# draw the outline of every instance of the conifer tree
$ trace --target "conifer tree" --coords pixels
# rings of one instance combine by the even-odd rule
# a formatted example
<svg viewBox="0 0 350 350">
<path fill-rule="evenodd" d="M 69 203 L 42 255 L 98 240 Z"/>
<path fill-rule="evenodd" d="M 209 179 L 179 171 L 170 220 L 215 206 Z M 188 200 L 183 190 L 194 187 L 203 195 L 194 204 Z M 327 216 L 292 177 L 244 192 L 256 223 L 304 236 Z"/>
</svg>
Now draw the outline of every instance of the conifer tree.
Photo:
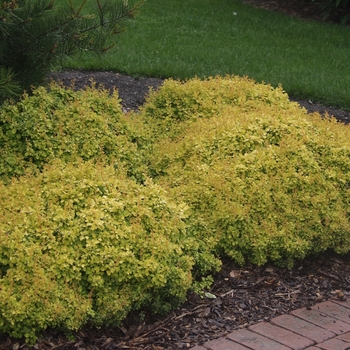
<svg viewBox="0 0 350 350">
<path fill-rule="evenodd" d="M 94 53 L 103 53 L 113 46 L 113 36 L 123 31 L 124 21 L 134 17 L 136 11 L 144 0 L 138 0 L 134 5 L 129 5 L 128 0 L 83 0 L 77 5 L 77 1 L 69 0 L 62 6 L 57 5 L 56 0 L 0 0 L 0 103 L 7 98 L 16 97 L 25 90 L 29 92 L 32 86 L 37 86 L 48 73 L 52 65 L 83 51 L 88 51 Z"/>
</svg>

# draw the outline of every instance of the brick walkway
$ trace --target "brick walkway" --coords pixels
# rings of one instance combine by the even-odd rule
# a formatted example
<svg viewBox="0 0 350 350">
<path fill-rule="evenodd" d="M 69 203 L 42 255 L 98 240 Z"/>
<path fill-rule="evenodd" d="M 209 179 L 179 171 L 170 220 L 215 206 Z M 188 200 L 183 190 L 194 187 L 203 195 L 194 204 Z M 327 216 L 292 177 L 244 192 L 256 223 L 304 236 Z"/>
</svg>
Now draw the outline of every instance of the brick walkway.
<svg viewBox="0 0 350 350">
<path fill-rule="evenodd" d="M 287 315 L 278 316 L 269 322 L 262 322 L 242 329 L 236 330 L 224 337 L 209 341 L 200 346 L 196 346 L 190 349 L 192 350 L 288 350 L 292 349 L 297 350 L 307 349 L 310 350 L 350 350 L 350 301 L 341 301 L 332 299 L 318 304 L 309 309 L 303 308 L 294 311 Z"/>
</svg>

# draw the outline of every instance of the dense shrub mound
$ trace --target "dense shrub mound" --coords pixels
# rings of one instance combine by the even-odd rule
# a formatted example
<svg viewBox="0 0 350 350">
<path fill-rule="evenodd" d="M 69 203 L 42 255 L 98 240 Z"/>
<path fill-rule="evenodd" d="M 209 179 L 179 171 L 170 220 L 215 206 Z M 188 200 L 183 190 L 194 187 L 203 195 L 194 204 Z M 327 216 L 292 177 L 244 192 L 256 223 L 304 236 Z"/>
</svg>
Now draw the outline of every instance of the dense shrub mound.
<svg viewBox="0 0 350 350">
<path fill-rule="evenodd" d="M 24 95 L 21 101 L 15 104 L 3 104 L 0 109 L 0 179 L 7 180 L 13 176 L 23 175 L 25 170 L 41 170 L 43 165 L 54 158 L 59 158 L 65 161 L 73 161 L 78 157 L 87 160 L 91 159 L 104 160 L 120 168 L 125 168 L 129 171 L 130 175 L 138 178 L 142 177 L 141 162 L 135 142 L 135 137 L 126 124 L 117 92 L 110 97 L 108 91 L 92 88 L 75 92 L 71 89 L 66 89 L 56 84 L 52 84 L 48 89 L 41 87 L 34 91 L 33 96 Z"/>
<path fill-rule="evenodd" d="M 318 114 L 310 116 L 294 103 L 289 103 L 281 89 L 274 91 L 270 87 L 245 80 L 236 88 L 237 77 L 231 80 L 216 78 L 202 82 L 198 80 L 181 84 L 172 82 L 152 97 L 151 105 L 160 100 L 167 102 L 158 103 L 158 112 L 150 115 L 150 108 L 146 105 L 143 115 L 151 123 L 155 117 L 160 135 L 149 158 L 151 171 L 157 180 L 172 196 L 185 201 L 192 210 L 190 224 L 197 233 L 198 239 L 215 241 L 217 249 L 242 264 L 247 260 L 260 265 L 270 260 L 283 265 L 291 265 L 294 261 L 312 253 L 320 252 L 330 248 L 342 254 L 350 250 L 350 128 L 329 119 L 322 120 Z M 171 118 L 177 124 L 179 119 L 186 120 L 188 116 L 191 120 L 184 128 L 178 127 L 175 137 L 169 127 Z M 164 96 L 177 96 L 179 90 L 184 100 L 165 99 Z M 202 114 L 208 107 L 213 113 Z M 232 97 L 230 104 L 226 103 L 226 97 Z M 201 95 L 211 97 L 200 100 Z"/>
<path fill-rule="evenodd" d="M 6 104 L 0 107 L 0 180 L 0 233 L 0 332 L 33 341 L 39 332 L 49 327 L 72 331 L 88 323 L 96 326 L 114 324 L 122 321 L 130 311 L 148 309 L 154 312 L 165 312 L 183 302 L 188 290 L 203 291 L 211 281 L 210 274 L 220 267 L 219 256 L 227 255 L 242 265 L 247 260 L 260 265 L 269 261 L 288 266 L 309 254 L 332 249 L 341 254 L 350 251 L 350 128 L 329 118 L 323 119 L 317 114 L 309 115 L 296 104 L 290 102 L 282 89 L 236 77 L 217 77 L 204 80 L 194 79 L 183 83 L 169 79 L 159 91 L 151 93 L 140 112 L 123 115 L 117 93 L 110 97 L 106 91 L 92 88 L 76 92 L 54 84 L 48 89 L 40 88 L 16 104 Z"/>
<path fill-rule="evenodd" d="M 0 330 L 16 337 L 25 337 L 32 341 L 38 332 L 48 327 L 75 330 L 88 322 L 92 325 L 115 324 L 124 319 L 130 310 L 148 308 L 154 312 L 164 312 L 184 301 L 187 291 L 194 283 L 192 273 L 194 259 L 189 252 L 196 249 L 196 242 L 187 234 L 183 220 L 185 208 L 174 205 L 166 196 L 161 188 L 149 181 L 141 185 L 115 171 L 112 166 L 104 166 L 90 162 L 80 162 L 75 165 L 56 162 L 45 168 L 38 176 L 25 176 L 7 186 L 0 182 L 0 325 Z"/>
<path fill-rule="evenodd" d="M 225 77 L 211 77 L 206 80 L 201 80 L 197 78 L 186 81 L 185 83 L 170 79 L 166 80 L 160 89 L 156 91 L 151 91 L 144 105 L 141 109 L 144 121 L 158 137 L 165 135 L 175 137 L 177 134 L 186 129 L 187 125 L 200 118 L 210 118 L 218 113 L 228 106 L 232 107 L 235 106 L 241 111 L 259 110 L 261 106 L 277 106 L 281 109 L 290 108 L 291 103 L 288 99 L 288 95 L 280 88 L 275 89 L 268 85 L 260 84 L 256 84 L 251 80 L 247 78 L 241 78 L 237 76 L 227 76 Z"/>
</svg>

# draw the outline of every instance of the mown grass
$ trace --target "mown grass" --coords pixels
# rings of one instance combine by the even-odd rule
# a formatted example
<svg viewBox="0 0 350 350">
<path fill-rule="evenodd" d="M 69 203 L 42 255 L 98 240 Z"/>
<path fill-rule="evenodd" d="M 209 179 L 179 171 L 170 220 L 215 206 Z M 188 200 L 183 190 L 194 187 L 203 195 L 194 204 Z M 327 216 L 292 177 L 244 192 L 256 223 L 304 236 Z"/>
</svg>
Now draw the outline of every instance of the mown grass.
<svg viewBox="0 0 350 350">
<path fill-rule="evenodd" d="M 126 32 L 116 37 L 118 44 L 104 57 L 92 57 L 87 55 L 75 58 L 66 63 L 65 68 L 81 68 L 91 70 L 112 70 L 136 76 L 172 77 L 181 79 L 231 74 L 250 77 L 259 82 L 267 82 L 275 86 L 281 84 L 291 97 L 304 98 L 350 110 L 350 27 L 312 21 L 305 21 L 282 14 L 255 8 L 238 0 L 190 0 L 186 1 L 172 0 L 147 0 L 142 7 L 136 20 L 129 23 Z"/>
</svg>

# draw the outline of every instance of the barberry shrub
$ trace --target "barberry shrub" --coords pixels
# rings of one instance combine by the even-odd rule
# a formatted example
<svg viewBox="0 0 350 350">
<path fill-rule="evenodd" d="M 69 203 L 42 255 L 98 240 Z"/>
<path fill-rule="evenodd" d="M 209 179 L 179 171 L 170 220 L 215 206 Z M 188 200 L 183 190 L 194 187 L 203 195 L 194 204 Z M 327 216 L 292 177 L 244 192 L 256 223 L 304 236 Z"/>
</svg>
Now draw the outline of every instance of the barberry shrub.
<svg viewBox="0 0 350 350">
<path fill-rule="evenodd" d="M 110 96 L 107 91 L 92 87 L 78 92 L 53 84 L 48 89 L 39 88 L 30 96 L 26 95 L 17 103 L 5 102 L 0 109 L 0 204 L 0 331 L 33 342 L 39 333 L 49 327 L 72 331 L 86 324 L 98 326 L 121 323 L 130 311 L 147 309 L 156 312 L 166 312 L 184 301 L 188 289 L 199 291 L 209 286 L 211 273 L 220 267 L 219 257 L 227 256 L 242 264 L 248 261 L 261 265 L 269 261 L 288 266 L 307 255 L 331 249 L 343 254 L 350 250 L 350 128 L 318 113 L 309 115 L 298 104 L 290 102 L 283 90 L 242 78 L 228 76 L 182 82 L 169 80 L 156 92 L 151 92 L 140 113 L 123 114 L 117 92 Z"/>
<path fill-rule="evenodd" d="M 159 90 L 154 91 L 150 91 L 145 103 L 141 108 L 141 115 L 144 123 L 151 129 L 151 134 L 156 134 L 158 138 L 163 136 L 174 138 L 182 133 L 187 128 L 188 124 L 195 122 L 200 118 L 206 119 L 216 115 L 227 106 L 234 106 L 246 111 L 257 110 L 262 106 L 270 105 L 277 106 L 281 109 L 289 108 L 290 104 L 287 94 L 283 91 L 281 87 L 275 89 L 268 85 L 260 84 L 253 85 L 251 80 L 245 77 L 229 76 L 223 77 L 211 77 L 205 80 L 197 78 L 191 79 L 183 82 L 171 79 L 167 79 Z"/>
<path fill-rule="evenodd" d="M 350 161 L 350 132 L 349 127 L 317 114 L 309 115 L 298 105 L 288 101 L 288 97 L 280 88 L 275 90 L 271 86 L 255 83 L 246 79 L 216 77 L 201 82 L 197 79 L 184 83 L 170 81 L 147 101 L 141 116 L 157 135 L 149 159 L 150 168 L 155 180 L 174 198 L 178 198 L 187 203 L 191 211 L 189 224 L 197 235 L 198 241 L 215 243 L 217 251 L 230 257 L 242 265 L 247 260 L 259 265 L 269 261 L 288 266 L 310 254 L 332 249 L 339 253 L 347 253 L 350 249 Z"/>
<path fill-rule="evenodd" d="M 45 166 L 43 171 L 36 176 L 30 175 L 23 176 L 7 185 L 0 181 L 0 331 L 15 337 L 24 337 L 32 343 L 41 331 L 49 327 L 70 331 L 79 329 L 86 323 L 96 326 L 120 323 L 130 311 L 146 309 L 155 313 L 168 311 L 185 300 L 186 293 L 195 283 L 192 273 L 194 258 L 190 255 L 196 248 L 196 242 L 187 232 L 185 222 L 186 208 L 171 201 L 160 187 L 148 179 L 142 186 L 116 170 L 113 166 L 87 161 L 79 161 L 74 164 L 56 160 Z"/>
<path fill-rule="evenodd" d="M 65 88 L 53 82 L 48 88 L 41 87 L 35 90 L 32 96 L 25 94 L 18 103 L 7 102 L 0 106 L 0 178 L 7 182 L 14 176 L 19 176 L 29 169 L 34 172 L 40 171 L 47 162 L 55 158 L 59 158 L 67 162 L 74 162 L 78 157 L 87 160 L 104 161 L 120 169 L 125 169 L 131 177 L 143 182 L 143 174 L 146 170 L 142 162 L 142 158 L 138 149 L 138 136 L 136 131 L 128 128 L 127 122 L 121 106 L 117 91 L 110 97 L 108 90 L 98 89 L 94 86 L 78 91 Z"/>
</svg>

